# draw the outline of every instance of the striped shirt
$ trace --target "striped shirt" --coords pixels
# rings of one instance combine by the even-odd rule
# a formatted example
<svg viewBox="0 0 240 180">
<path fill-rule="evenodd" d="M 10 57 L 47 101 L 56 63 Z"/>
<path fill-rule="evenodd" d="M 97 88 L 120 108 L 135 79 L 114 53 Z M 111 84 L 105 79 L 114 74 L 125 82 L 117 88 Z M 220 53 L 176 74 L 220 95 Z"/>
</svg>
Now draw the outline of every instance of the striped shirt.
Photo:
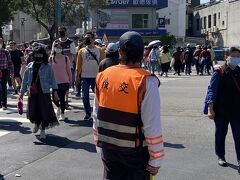
<svg viewBox="0 0 240 180">
<path fill-rule="evenodd" d="M 14 67 L 12 62 L 11 57 L 9 52 L 3 49 L 0 49 L 0 70 L 6 69 L 10 70 L 10 74 L 13 75 L 14 71 Z"/>
</svg>

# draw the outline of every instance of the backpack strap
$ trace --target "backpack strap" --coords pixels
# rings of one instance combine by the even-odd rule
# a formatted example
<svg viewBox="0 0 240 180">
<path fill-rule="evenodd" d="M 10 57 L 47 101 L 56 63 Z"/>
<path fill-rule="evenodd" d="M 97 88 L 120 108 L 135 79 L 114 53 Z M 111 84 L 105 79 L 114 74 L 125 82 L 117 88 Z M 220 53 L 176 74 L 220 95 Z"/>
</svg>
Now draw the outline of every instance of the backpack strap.
<svg viewBox="0 0 240 180">
<path fill-rule="evenodd" d="M 94 59 L 97 63 L 99 66 L 99 63 L 97 57 L 87 48 L 85 48 Z"/>
</svg>

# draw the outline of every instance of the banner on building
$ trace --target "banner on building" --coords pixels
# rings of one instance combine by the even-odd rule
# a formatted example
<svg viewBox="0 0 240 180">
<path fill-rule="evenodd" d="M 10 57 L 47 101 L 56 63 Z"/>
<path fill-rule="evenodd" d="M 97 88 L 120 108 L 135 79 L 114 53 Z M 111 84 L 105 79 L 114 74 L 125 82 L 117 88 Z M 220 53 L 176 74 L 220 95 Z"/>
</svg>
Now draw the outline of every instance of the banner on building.
<svg viewBox="0 0 240 180">
<path fill-rule="evenodd" d="M 111 0 L 111 1 L 109 5 L 109 6 L 116 7 L 149 7 L 164 8 L 168 6 L 168 0 Z"/>
<path fill-rule="evenodd" d="M 101 29 L 128 29 L 129 27 L 129 20 L 128 11 L 124 9 L 108 9 L 104 10 L 99 10 L 98 13 L 98 28 Z"/>
</svg>

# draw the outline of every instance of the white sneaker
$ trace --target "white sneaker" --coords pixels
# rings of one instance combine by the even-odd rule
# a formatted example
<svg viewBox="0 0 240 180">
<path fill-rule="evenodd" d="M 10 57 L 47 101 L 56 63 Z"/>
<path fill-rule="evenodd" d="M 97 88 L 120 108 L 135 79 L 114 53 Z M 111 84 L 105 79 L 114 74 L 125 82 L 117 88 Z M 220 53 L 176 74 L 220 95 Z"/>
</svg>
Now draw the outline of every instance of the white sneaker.
<svg viewBox="0 0 240 180">
<path fill-rule="evenodd" d="M 39 126 L 36 124 L 35 123 L 33 130 L 32 131 L 33 133 L 37 133 L 39 129 Z"/>
<path fill-rule="evenodd" d="M 46 139 L 46 137 L 45 130 L 41 130 L 39 138 L 42 139 Z"/>
<path fill-rule="evenodd" d="M 61 121 L 65 120 L 65 115 L 63 114 L 61 114 L 59 118 L 59 121 Z"/>
<path fill-rule="evenodd" d="M 59 111 L 61 111 L 59 106 L 57 109 L 57 117 L 60 117 L 61 112 Z"/>
</svg>

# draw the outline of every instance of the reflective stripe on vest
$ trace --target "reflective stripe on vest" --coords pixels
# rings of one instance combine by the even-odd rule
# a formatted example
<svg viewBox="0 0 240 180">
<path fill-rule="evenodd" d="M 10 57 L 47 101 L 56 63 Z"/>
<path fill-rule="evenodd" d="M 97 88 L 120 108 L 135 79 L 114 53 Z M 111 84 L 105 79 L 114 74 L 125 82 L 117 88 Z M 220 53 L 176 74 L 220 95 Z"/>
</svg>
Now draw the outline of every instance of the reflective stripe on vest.
<svg viewBox="0 0 240 180">
<path fill-rule="evenodd" d="M 140 106 L 144 96 L 146 88 L 146 78 L 152 74 L 140 68 L 129 68 L 125 67 L 121 66 L 113 66 L 98 74 L 96 81 L 96 94 L 99 103 L 99 107 L 97 116 L 98 120 L 98 131 L 99 135 L 98 140 L 98 146 L 105 148 L 114 149 L 124 151 L 135 150 L 143 145 L 144 136 L 141 134 L 142 121 L 140 116 L 141 106 Z"/>
</svg>

